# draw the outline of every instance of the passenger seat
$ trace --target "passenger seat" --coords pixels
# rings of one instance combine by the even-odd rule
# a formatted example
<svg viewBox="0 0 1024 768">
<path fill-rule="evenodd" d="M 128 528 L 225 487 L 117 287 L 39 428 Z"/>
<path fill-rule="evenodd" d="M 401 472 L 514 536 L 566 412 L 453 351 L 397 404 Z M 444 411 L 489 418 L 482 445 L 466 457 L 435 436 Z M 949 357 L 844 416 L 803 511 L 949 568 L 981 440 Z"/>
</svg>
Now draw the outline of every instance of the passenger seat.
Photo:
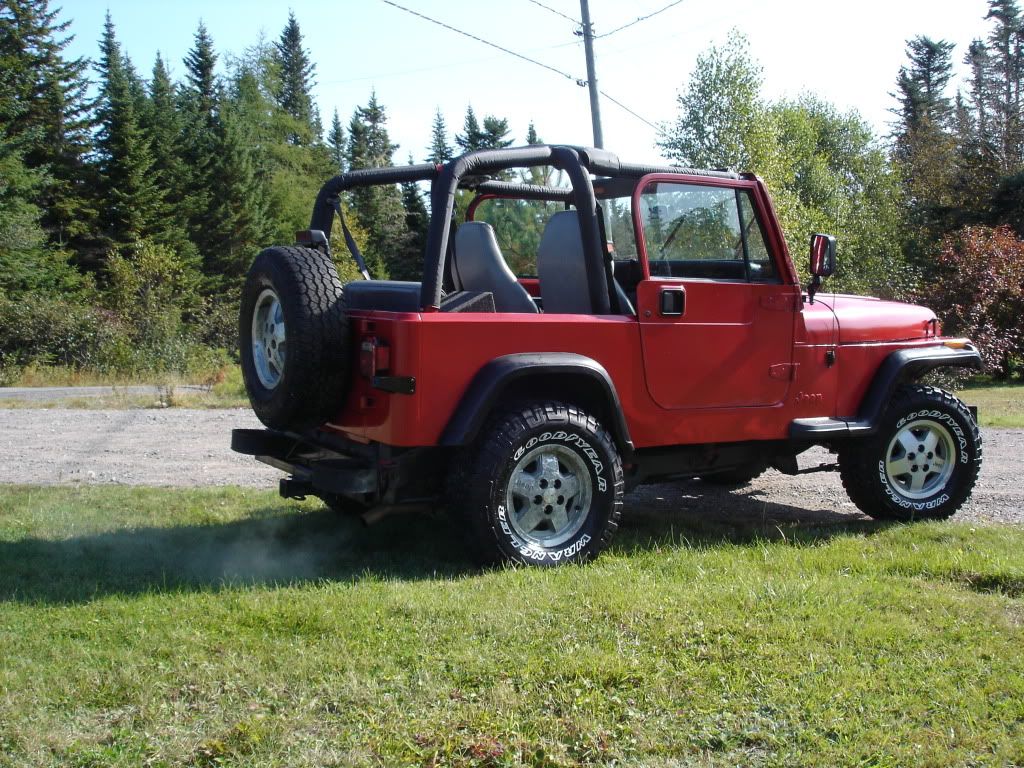
<svg viewBox="0 0 1024 768">
<path fill-rule="evenodd" d="M 452 263 L 452 274 L 457 287 L 466 291 L 489 292 L 493 293 L 495 312 L 538 313 L 538 307 L 524 287 L 520 284 L 504 260 L 496 240 L 493 228 L 487 223 L 470 221 L 460 225 L 455 236 L 455 245 Z"/>
</svg>

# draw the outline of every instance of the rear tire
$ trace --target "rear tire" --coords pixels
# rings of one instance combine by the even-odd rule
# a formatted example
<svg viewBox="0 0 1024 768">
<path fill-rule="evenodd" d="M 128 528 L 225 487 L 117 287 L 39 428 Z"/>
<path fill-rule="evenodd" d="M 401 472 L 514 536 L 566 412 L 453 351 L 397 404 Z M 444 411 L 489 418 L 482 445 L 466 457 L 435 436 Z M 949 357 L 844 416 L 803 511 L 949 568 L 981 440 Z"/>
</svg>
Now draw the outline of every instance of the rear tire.
<svg viewBox="0 0 1024 768">
<path fill-rule="evenodd" d="M 247 275 L 242 295 L 239 325 L 241 367 L 250 401 L 256 414 L 265 425 L 274 429 L 299 431 L 317 426 L 332 417 L 343 402 L 350 368 L 350 335 L 343 300 L 343 290 L 334 265 L 328 256 L 314 249 L 279 246 L 265 249 L 255 259 Z"/>
<path fill-rule="evenodd" d="M 613 538 L 621 518 L 624 481 L 621 461 L 613 440 L 596 419 L 573 406 L 554 402 L 530 404 L 498 415 L 482 433 L 474 446 L 453 459 L 449 481 L 449 501 L 457 518 L 462 522 L 472 554 L 483 564 L 516 563 L 543 566 L 585 562 L 600 553 Z"/>
<path fill-rule="evenodd" d="M 882 419 L 877 434 L 862 441 L 852 442 L 840 450 L 839 459 L 842 482 L 850 498 L 861 511 L 877 519 L 897 520 L 946 519 L 956 513 L 969 497 L 975 484 L 982 462 L 982 441 L 979 429 L 966 405 L 945 390 L 914 384 L 898 389 Z"/>
</svg>

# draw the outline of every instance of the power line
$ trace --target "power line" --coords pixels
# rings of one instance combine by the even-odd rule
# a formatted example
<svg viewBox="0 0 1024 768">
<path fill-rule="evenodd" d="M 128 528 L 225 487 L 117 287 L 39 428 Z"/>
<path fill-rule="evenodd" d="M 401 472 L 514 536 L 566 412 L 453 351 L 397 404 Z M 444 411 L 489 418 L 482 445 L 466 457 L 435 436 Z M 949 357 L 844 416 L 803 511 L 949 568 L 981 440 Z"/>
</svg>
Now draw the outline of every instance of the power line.
<svg viewBox="0 0 1024 768">
<path fill-rule="evenodd" d="M 625 111 L 652 128 L 656 130 L 661 131 L 660 127 L 643 117 L 621 102 L 612 97 L 605 91 L 601 90 L 600 93 L 607 99 L 621 108 Z"/>
<path fill-rule="evenodd" d="M 580 25 L 580 21 L 569 16 L 536 0 L 529 0 L 527 1 L 554 14 L 564 19 L 569 21 L 578 26 Z"/>
<path fill-rule="evenodd" d="M 399 4 L 390 0 L 380 0 L 391 6 L 478 42 L 548 70 L 574 82 L 579 83 L 578 79 L 567 73 L 489 41 L 454 27 Z"/>
<path fill-rule="evenodd" d="M 582 87 L 586 87 L 586 81 L 531 58 L 494 43 L 408 8 L 390 0 L 382 0 L 380 1 L 415 16 L 473 40 L 553 72 L 573 82 Z M 656 130 L 660 130 L 658 126 L 640 115 L 636 112 L 604 91 L 600 91 L 600 93 L 629 114 Z M 658 11 L 633 23 L 637 23 L 662 11 Z M 678 0 L 671 5 L 679 4 L 683 0 Z M 667 6 L 664 10 L 672 6 Z"/>
<path fill-rule="evenodd" d="M 646 20 L 658 15 L 667 10 L 677 5 L 681 4 L 684 0 L 675 0 L 675 1 L 647 15 L 639 17 L 628 23 L 603 34 L 595 36 L 595 39 L 604 38 L 610 36 Z"/>
</svg>

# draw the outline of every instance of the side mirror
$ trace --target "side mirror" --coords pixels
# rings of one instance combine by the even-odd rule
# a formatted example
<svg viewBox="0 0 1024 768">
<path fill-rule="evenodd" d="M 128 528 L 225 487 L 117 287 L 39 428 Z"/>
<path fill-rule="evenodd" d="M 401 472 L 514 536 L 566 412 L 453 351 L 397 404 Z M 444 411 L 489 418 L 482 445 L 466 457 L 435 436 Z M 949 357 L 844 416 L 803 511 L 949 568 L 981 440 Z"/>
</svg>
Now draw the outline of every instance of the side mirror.
<svg viewBox="0 0 1024 768">
<path fill-rule="evenodd" d="M 833 236 L 822 234 L 812 234 L 810 245 L 810 272 L 812 277 L 807 289 L 809 302 L 813 304 L 815 295 L 822 282 L 822 278 L 830 276 L 834 273 L 836 265 L 836 240 Z"/>
<path fill-rule="evenodd" d="M 835 272 L 836 262 L 836 240 L 834 236 L 822 234 L 812 234 L 810 248 L 810 274 L 818 279 L 830 276 Z"/>
</svg>

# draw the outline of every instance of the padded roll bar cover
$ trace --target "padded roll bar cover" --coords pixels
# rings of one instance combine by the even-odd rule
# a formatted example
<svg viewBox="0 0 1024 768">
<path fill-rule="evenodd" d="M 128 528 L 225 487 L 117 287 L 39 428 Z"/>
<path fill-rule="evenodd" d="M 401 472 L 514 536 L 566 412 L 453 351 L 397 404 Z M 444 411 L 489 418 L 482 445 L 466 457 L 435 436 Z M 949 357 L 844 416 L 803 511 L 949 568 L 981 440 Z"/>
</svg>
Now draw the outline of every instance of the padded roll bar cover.
<svg viewBox="0 0 1024 768">
<path fill-rule="evenodd" d="M 554 166 L 564 169 L 568 175 L 572 184 L 576 207 L 579 214 L 581 235 L 583 243 L 588 287 L 593 313 L 599 315 L 611 314 L 611 307 L 605 263 L 605 250 L 600 234 L 596 212 L 597 202 L 590 176 L 580 163 L 577 151 L 564 147 L 555 147 L 551 153 Z"/>
<path fill-rule="evenodd" d="M 448 244 L 449 228 L 453 212 L 455 195 L 461 180 L 464 176 L 493 169 L 500 170 L 510 167 L 526 167 L 546 164 L 551 160 L 552 148 L 543 144 L 528 147 L 467 153 L 444 165 L 431 186 L 431 217 L 426 246 L 421 304 L 423 308 L 439 306 L 443 279 L 444 262 Z"/>
<path fill-rule="evenodd" d="M 511 182 L 495 181 L 487 181 L 476 186 L 475 190 L 478 195 L 496 195 L 500 197 L 508 197 L 520 199 L 565 202 L 571 202 L 573 198 L 572 190 Z"/>
<path fill-rule="evenodd" d="M 439 166 L 432 164 L 413 165 L 381 168 L 359 169 L 333 177 L 322 186 L 316 198 L 311 218 L 310 229 L 323 231 L 329 235 L 333 224 L 334 210 L 330 200 L 345 190 L 355 187 L 387 183 L 399 183 L 432 180 L 439 174 Z"/>
</svg>

